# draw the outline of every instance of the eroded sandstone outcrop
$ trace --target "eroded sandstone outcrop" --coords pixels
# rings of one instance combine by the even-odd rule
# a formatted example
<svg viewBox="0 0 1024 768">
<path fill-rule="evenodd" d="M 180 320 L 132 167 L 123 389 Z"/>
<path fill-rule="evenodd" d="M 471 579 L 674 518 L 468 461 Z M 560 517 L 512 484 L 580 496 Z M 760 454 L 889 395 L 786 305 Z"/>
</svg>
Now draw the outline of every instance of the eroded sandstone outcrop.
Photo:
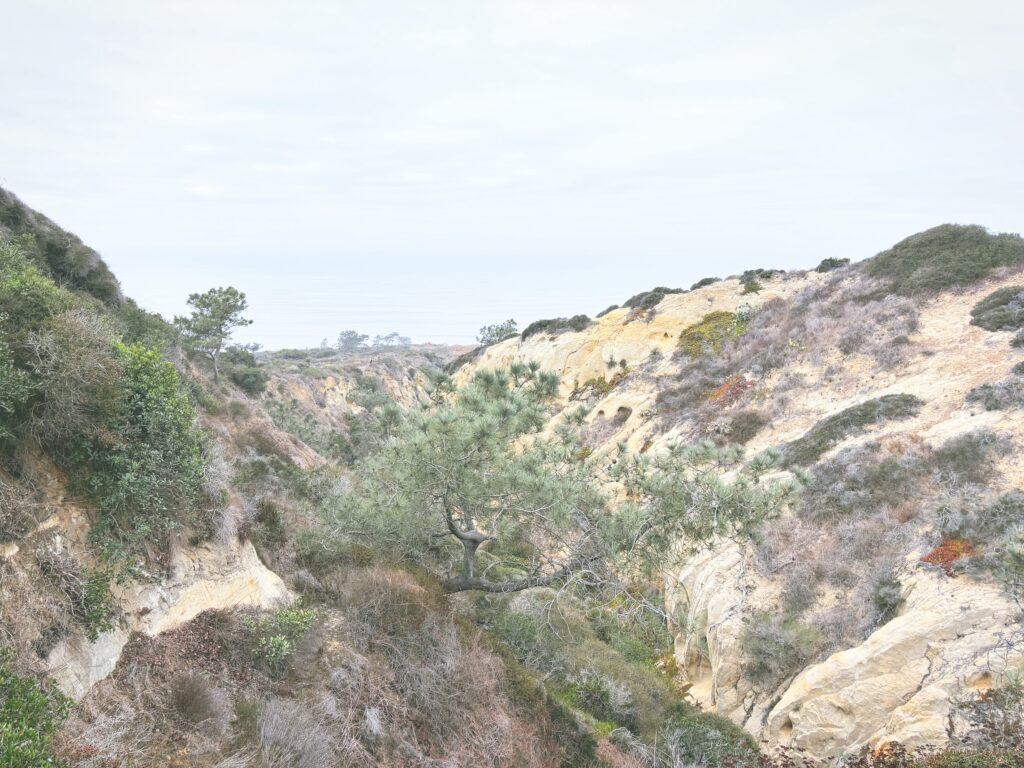
<svg viewBox="0 0 1024 768">
<path fill-rule="evenodd" d="M 155 635 L 182 625 L 206 610 L 242 608 L 272 608 L 288 603 L 292 597 L 281 579 L 261 563 L 251 542 L 225 544 L 207 544 L 181 551 L 175 557 L 170 577 L 155 583 L 132 584 L 117 590 L 117 601 L 124 614 L 119 626 L 90 642 L 83 634 L 75 634 L 59 642 L 47 656 L 46 664 L 50 673 L 64 692 L 75 699 L 82 698 L 91 686 L 112 672 L 132 632 Z"/>
</svg>

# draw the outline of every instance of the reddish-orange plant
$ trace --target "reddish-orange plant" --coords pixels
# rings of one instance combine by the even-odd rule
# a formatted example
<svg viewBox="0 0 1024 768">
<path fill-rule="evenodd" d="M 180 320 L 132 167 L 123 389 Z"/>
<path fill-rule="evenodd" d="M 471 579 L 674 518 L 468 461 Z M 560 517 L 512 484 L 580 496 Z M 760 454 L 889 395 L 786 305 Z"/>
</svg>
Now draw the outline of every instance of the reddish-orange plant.
<svg viewBox="0 0 1024 768">
<path fill-rule="evenodd" d="M 944 541 L 927 555 L 923 557 L 922 561 L 941 567 L 947 574 L 951 576 L 955 562 L 961 559 L 972 557 L 980 552 L 969 540 L 958 537 L 954 537 Z"/>
</svg>

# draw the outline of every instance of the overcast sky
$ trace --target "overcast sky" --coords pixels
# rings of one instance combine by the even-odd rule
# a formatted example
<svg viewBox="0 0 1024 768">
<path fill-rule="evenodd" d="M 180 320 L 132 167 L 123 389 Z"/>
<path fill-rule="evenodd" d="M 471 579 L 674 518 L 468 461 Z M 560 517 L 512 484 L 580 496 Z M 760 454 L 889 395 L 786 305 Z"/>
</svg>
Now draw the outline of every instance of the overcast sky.
<svg viewBox="0 0 1024 768">
<path fill-rule="evenodd" d="M 349 327 L 373 334 L 396 330 L 422 341 L 470 341 L 483 323 L 595 312 L 656 284 L 686 286 L 706 275 L 726 275 L 752 267 L 811 268 L 825 256 L 865 258 L 918 230 L 947 221 L 979 223 L 999 231 L 1024 231 L 1024 4 L 1016 0 L 843 2 L 591 0 L 375 0 L 195 2 L 0 0 L 0 183 L 101 251 L 131 297 L 168 316 L 183 310 L 187 293 L 229 283 L 247 292 L 255 324 L 241 334 L 270 348 L 315 344 Z"/>
</svg>

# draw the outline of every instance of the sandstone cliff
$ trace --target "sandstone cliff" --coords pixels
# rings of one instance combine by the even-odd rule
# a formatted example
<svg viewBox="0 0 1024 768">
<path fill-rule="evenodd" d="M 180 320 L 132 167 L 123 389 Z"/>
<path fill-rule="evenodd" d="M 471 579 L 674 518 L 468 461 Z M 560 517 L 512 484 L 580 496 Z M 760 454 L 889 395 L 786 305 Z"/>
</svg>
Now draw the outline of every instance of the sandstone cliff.
<svg viewBox="0 0 1024 768">
<path fill-rule="evenodd" d="M 847 297 L 867 280 L 855 266 L 824 274 L 813 272 L 775 276 L 757 293 L 744 293 L 740 279 L 726 280 L 691 292 L 667 295 L 649 312 L 616 308 L 582 330 L 511 339 L 488 348 L 461 373 L 533 360 L 561 375 L 563 407 L 589 406 L 587 433 L 597 466 L 614 461 L 619 442 L 636 451 L 659 451 L 673 440 L 728 439 L 733 415 L 756 410 L 764 425 L 745 439 L 748 454 L 793 443 L 818 425 L 855 405 L 891 394 L 912 395 L 924 402 L 913 418 L 870 424 L 842 435 L 814 460 L 835 474 L 885 455 L 911 466 L 920 452 L 933 452 L 980 434 L 1002 442 L 982 483 L 965 492 L 990 499 L 1022 486 L 1019 450 L 1024 436 L 1024 413 L 1018 406 L 988 410 L 968 393 L 1002 381 L 1024 352 L 1010 345 L 1011 332 L 990 332 L 971 324 L 971 309 L 992 292 L 1022 282 L 1018 270 L 1004 271 L 974 284 L 901 303 L 889 296 L 887 309 Z M 796 746 L 822 757 L 894 739 L 913 745 L 946 743 L 965 728 L 955 704 L 1022 667 L 1020 609 L 1005 588 L 986 574 L 948 571 L 921 560 L 953 530 L 942 516 L 964 501 L 963 479 L 923 471 L 909 498 L 896 483 L 884 503 L 851 501 L 841 519 L 811 515 L 820 486 L 807 489 L 803 505 L 767 532 L 767 543 L 724 543 L 666 574 L 668 606 L 677 627 L 677 657 L 694 699 L 739 723 L 768 745 Z M 871 527 L 888 559 L 872 562 L 898 584 L 893 612 L 850 629 L 835 618 L 848 606 L 850 614 L 862 613 L 869 573 L 854 566 L 845 583 L 808 575 L 814 589 L 794 613 L 808 626 L 832 635 L 778 681 L 751 680 L 744 636 L 764 612 L 781 613 L 787 598 L 786 572 L 806 560 L 857 558 L 856 547 L 874 547 L 866 532 Z M 810 315 L 791 337 L 770 338 L 770 327 L 748 327 L 765 338 L 726 344 L 721 356 L 733 356 L 726 379 L 710 379 L 695 397 L 685 388 L 708 371 L 680 352 L 680 335 L 716 311 L 755 316 L 763 310 L 781 328 L 792 314 Z M 782 347 L 780 360 L 768 366 L 759 357 L 770 346 Z M 843 337 L 860 324 L 863 337 L 856 344 Z M 855 494 L 858 477 L 846 478 Z"/>
</svg>

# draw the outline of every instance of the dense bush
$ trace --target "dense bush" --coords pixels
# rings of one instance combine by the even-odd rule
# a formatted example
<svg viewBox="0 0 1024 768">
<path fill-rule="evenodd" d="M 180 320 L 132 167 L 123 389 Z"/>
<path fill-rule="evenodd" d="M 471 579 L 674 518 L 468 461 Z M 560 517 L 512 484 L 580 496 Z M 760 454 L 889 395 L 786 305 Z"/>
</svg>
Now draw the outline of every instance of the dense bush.
<svg viewBox="0 0 1024 768">
<path fill-rule="evenodd" d="M 78 238 L 62 229 L 44 216 L 30 209 L 8 191 L 0 189 L 0 236 L 5 231 L 16 239 L 31 259 L 48 277 L 74 290 L 90 294 L 108 305 L 115 306 L 121 301 L 120 285 L 97 253 L 83 244 Z"/>
<path fill-rule="evenodd" d="M 875 442 L 842 450 L 833 457 L 816 465 L 813 469 L 813 479 L 798 507 L 798 514 L 814 521 L 837 520 L 856 514 L 870 515 L 889 507 L 897 507 L 902 501 L 916 496 L 928 472 L 924 457 L 913 450 L 900 450 L 894 455 L 885 451 Z"/>
<path fill-rule="evenodd" d="M 690 289 L 691 291 L 699 289 L 721 281 L 721 278 L 713 277 L 706 277 L 699 280 L 692 285 Z"/>
<path fill-rule="evenodd" d="M 86 309 L 74 309 L 53 317 L 46 329 L 29 334 L 26 345 L 31 354 L 29 365 L 37 381 L 38 402 L 33 409 L 30 422 L 31 432 L 58 457 L 65 458 L 66 447 L 78 440 L 97 439 L 98 433 L 107 429 L 111 418 L 118 408 L 123 406 L 123 366 L 112 344 L 113 330 L 106 318 Z"/>
<path fill-rule="evenodd" d="M 967 403 L 979 403 L 988 411 L 1024 407 L 1024 377 L 1014 376 L 1006 380 L 992 384 L 984 384 L 970 390 L 965 398 Z"/>
<path fill-rule="evenodd" d="M 30 373 L 17 365 L 14 354 L 10 346 L 0 336 L 0 447 L 11 442 L 23 431 L 27 418 L 28 406 L 36 391 L 36 383 Z M 6 335 L 5 328 L 8 322 L 6 316 L 0 314 L 0 334 Z"/>
<path fill-rule="evenodd" d="M 403 420 L 403 411 L 387 392 L 379 379 L 367 376 L 358 376 L 356 383 L 348 398 L 351 403 L 359 407 L 360 411 L 346 414 L 345 418 L 346 434 L 336 440 L 336 454 L 349 465 L 376 452 L 389 439 L 393 436 Z"/>
<path fill-rule="evenodd" d="M 121 332 L 121 340 L 127 344 L 137 344 L 166 351 L 178 342 L 178 331 L 158 313 L 150 312 L 138 306 L 134 300 L 127 299 L 117 310 L 115 316 Z"/>
<path fill-rule="evenodd" d="M 741 410 L 731 417 L 727 423 L 726 437 L 729 441 L 743 446 L 752 439 L 766 426 L 770 423 L 770 419 L 760 411 L 752 410 Z"/>
<path fill-rule="evenodd" d="M 102 433 L 81 443 L 74 453 L 77 486 L 89 493 L 101 513 L 93 532 L 94 538 L 107 544 L 115 540 L 135 551 L 149 545 L 160 547 L 166 545 L 166 534 L 177 525 L 202 523 L 198 516 L 203 476 L 201 437 L 194 424 L 195 414 L 174 367 L 155 350 L 119 344 L 114 347 L 124 372 L 122 402 Z"/>
<path fill-rule="evenodd" d="M 1001 496 L 990 503 L 980 507 L 973 505 L 959 510 L 960 514 L 950 517 L 947 521 L 945 533 L 984 543 L 996 541 L 1024 520 L 1024 491 L 1014 490 Z"/>
<path fill-rule="evenodd" d="M 559 318 L 540 320 L 533 322 L 522 331 L 521 336 L 523 340 L 540 333 L 557 334 L 569 331 L 579 332 L 588 327 L 592 322 L 588 316 L 581 314 L 567 318 Z"/>
<path fill-rule="evenodd" d="M 785 449 L 785 461 L 790 466 L 806 466 L 812 464 L 823 454 L 847 438 L 862 431 L 867 426 L 893 420 L 905 420 L 916 415 L 924 403 L 916 396 L 904 394 L 891 394 L 855 405 L 818 422 L 802 437 L 790 443 Z"/>
<path fill-rule="evenodd" d="M 564 639 L 559 637 L 553 628 L 551 622 L 545 621 L 543 617 L 504 609 L 494 611 L 486 624 L 491 632 L 506 645 L 520 663 L 547 674 L 564 671 L 567 660 Z"/>
<path fill-rule="evenodd" d="M 619 305 L 613 304 L 608 307 L 595 315 L 596 318 L 600 318 L 619 308 Z"/>
<path fill-rule="evenodd" d="M 816 272 L 821 273 L 825 273 L 847 265 L 851 262 L 849 258 L 833 258 L 829 257 L 822 260 L 815 269 Z"/>
<path fill-rule="evenodd" d="M 507 339 L 515 337 L 518 333 L 517 324 L 515 320 L 510 318 L 504 322 L 483 326 L 478 334 L 477 341 L 482 345 L 486 346 L 498 343 Z"/>
<path fill-rule="evenodd" d="M 792 617 L 773 613 L 758 613 L 752 617 L 742 636 L 742 645 L 748 660 L 744 668 L 748 677 L 769 689 L 774 689 L 784 680 L 800 671 L 814 656 L 821 642 L 821 638 L 817 631 Z"/>
<path fill-rule="evenodd" d="M 754 268 L 743 272 L 739 277 L 740 283 L 746 283 L 761 280 L 770 280 L 785 273 L 784 270 L 768 268 Z"/>
<path fill-rule="evenodd" d="M 654 765 L 675 768 L 679 766 L 706 766 L 710 768 L 717 766 L 736 768 L 759 765 L 760 759 L 754 739 L 742 728 L 724 716 L 702 712 L 683 718 L 673 718 L 664 726 L 656 743 L 655 754 L 658 762 Z"/>
<path fill-rule="evenodd" d="M 973 283 L 987 276 L 998 267 L 1024 265 L 1024 239 L 1014 234 L 990 234 L 984 227 L 946 224 L 922 232 L 905 239 L 866 262 L 867 275 L 887 281 L 885 291 L 905 295 L 915 295 Z"/>
<path fill-rule="evenodd" d="M 0 764 L 6 768 L 41 768 L 56 765 L 50 756 L 50 741 L 69 711 L 72 702 L 59 694 L 45 691 L 35 680 L 18 676 L 9 665 L 9 657 L 0 650 Z"/>
<path fill-rule="evenodd" d="M 692 359 L 706 354 L 718 355 L 726 342 L 743 335 L 746 329 L 746 322 L 734 312 L 716 311 L 707 315 L 699 322 L 683 330 L 680 334 L 678 344 L 680 351 Z"/>
<path fill-rule="evenodd" d="M 997 290 L 987 296 L 971 309 L 971 323 L 990 331 L 1008 331 L 1021 329 L 1024 325 L 1024 286 L 1017 285 L 1005 287 Z"/>
<path fill-rule="evenodd" d="M 240 345 L 233 345 L 226 348 L 221 357 L 221 365 L 229 380 L 250 396 L 258 396 L 264 392 L 268 379 L 268 375 L 259 364 L 256 358 L 252 347 Z"/>
<path fill-rule="evenodd" d="M 274 613 L 244 618 L 244 625 L 250 634 L 253 645 L 253 653 L 255 660 L 266 664 L 271 670 L 279 672 L 285 668 L 296 649 L 296 645 L 310 630 L 317 616 L 314 610 L 293 607 L 283 609 Z"/>
<path fill-rule="evenodd" d="M 20 345 L 29 334 L 43 328 L 49 319 L 60 312 L 70 309 L 75 301 L 71 293 L 59 287 L 45 275 L 30 261 L 21 248 L 0 239 L 0 315 L 8 318 L 5 333 L 7 343 L 11 344 L 17 358 Z"/>
<path fill-rule="evenodd" d="M 644 310 L 649 310 L 655 307 L 664 299 L 666 295 L 684 293 L 683 289 L 679 288 L 671 288 L 660 286 L 647 291 L 639 293 L 631 297 L 624 302 L 623 306 L 630 308 Z"/>
</svg>

